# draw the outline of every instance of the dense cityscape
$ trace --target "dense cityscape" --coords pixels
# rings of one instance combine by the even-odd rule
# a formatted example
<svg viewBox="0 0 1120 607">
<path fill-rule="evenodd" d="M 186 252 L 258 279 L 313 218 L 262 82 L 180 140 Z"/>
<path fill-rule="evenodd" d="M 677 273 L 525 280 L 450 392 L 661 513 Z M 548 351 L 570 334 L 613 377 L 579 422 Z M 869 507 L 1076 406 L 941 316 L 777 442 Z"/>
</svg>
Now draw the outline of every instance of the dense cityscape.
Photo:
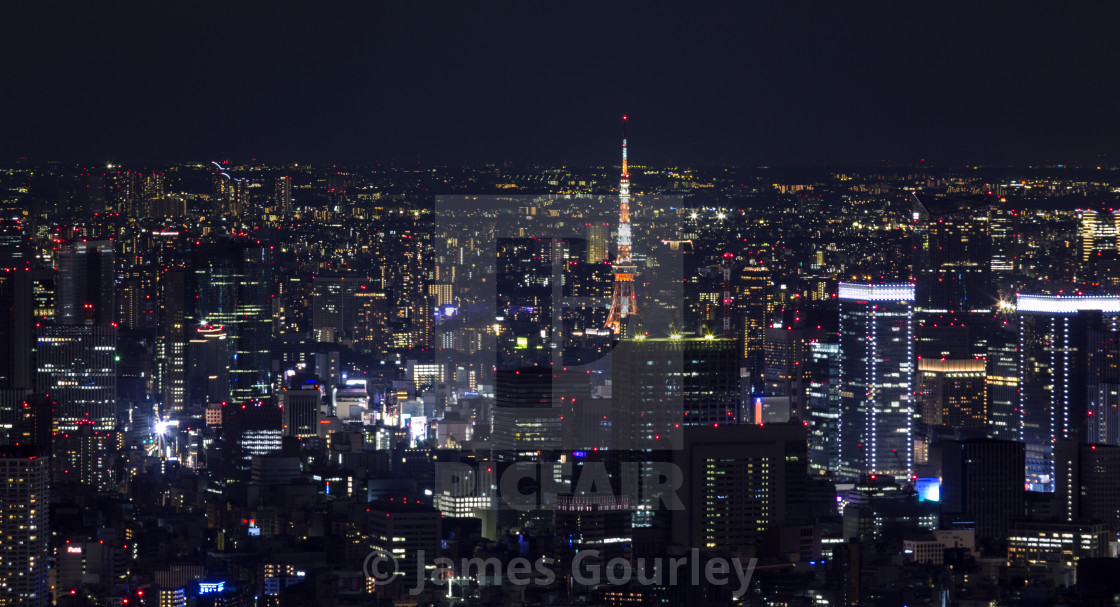
<svg viewBox="0 0 1120 607">
<path fill-rule="evenodd" d="M 73 3 L 1 3 L 0 188 L 0 607 L 1027 607 L 1120 605 L 1120 128 L 1116 3 L 563 2 Z"/>
<path fill-rule="evenodd" d="M 696 168 L 645 166 L 623 138 L 621 164 L 585 167 L 265 164 L 232 158 L 151 166 L 18 161 L 0 170 L 0 464 L 5 469 L 0 526 L 0 605 L 132 606 L 241 605 L 1106 605 L 1120 593 L 1120 237 L 1115 211 L 1120 175 L 1115 167 L 941 168 L 924 163 L 863 169 Z"/>
</svg>

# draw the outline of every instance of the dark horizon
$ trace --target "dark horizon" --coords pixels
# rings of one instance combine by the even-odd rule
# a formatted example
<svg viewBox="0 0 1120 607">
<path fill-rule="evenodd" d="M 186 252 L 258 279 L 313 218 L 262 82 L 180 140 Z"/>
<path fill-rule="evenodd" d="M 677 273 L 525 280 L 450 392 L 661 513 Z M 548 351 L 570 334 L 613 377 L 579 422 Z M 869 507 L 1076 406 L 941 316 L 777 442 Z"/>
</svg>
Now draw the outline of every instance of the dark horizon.
<svg viewBox="0 0 1120 607">
<path fill-rule="evenodd" d="M 609 165 L 616 161 L 620 114 L 632 115 L 631 138 L 634 164 L 701 166 L 853 166 L 910 165 L 925 160 L 940 166 L 1111 165 L 1120 131 L 1111 106 L 1120 89 L 1114 70 L 1119 50 L 1108 42 L 1115 9 L 973 6 L 963 15 L 912 6 L 908 11 L 844 6 L 729 6 L 688 12 L 661 5 L 550 7 L 513 5 L 421 9 L 400 5 L 370 5 L 342 11 L 280 6 L 262 10 L 237 4 L 207 11 L 160 5 L 127 12 L 89 5 L 62 10 L 48 5 L 8 6 L 5 21 L 15 26 L 4 42 L 8 129 L 0 148 L 0 158 L 92 162 L 166 162 L 187 157 L 412 165 L 546 164 Z"/>
</svg>

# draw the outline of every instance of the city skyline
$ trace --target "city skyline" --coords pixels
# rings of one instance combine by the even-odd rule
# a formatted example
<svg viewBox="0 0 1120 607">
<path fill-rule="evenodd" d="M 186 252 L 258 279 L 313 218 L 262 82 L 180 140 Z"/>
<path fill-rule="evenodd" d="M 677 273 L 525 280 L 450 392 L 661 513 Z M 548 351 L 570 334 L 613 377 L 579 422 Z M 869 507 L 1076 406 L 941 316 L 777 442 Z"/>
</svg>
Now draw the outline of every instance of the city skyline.
<svg viewBox="0 0 1120 607">
<path fill-rule="evenodd" d="M 1110 100 L 1120 94 L 1110 9 L 811 5 L 365 5 L 350 7 L 156 5 L 137 12 L 106 6 L 21 5 L 3 8 L 17 27 L 1 42 L 9 128 L 0 149 L 0 607 L 819 607 L 1120 605 L 1120 149 Z"/>
</svg>

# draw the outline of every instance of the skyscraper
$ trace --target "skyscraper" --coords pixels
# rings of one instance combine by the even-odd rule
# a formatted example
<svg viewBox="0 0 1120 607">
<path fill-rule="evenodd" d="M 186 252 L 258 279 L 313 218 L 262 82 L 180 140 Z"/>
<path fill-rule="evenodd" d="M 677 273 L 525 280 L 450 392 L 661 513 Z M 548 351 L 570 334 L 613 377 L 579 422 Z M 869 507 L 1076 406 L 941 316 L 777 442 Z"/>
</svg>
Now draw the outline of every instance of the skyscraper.
<svg viewBox="0 0 1120 607">
<path fill-rule="evenodd" d="M 809 375 L 809 384 L 807 398 L 808 419 L 810 431 L 809 440 L 809 466 L 813 474 L 833 474 L 840 469 L 840 405 L 839 386 L 840 368 L 839 345 L 834 334 L 828 340 L 810 342 Z"/>
<path fill-rule="evenodd" d="M 267 455 L 280 451 L 282 443 L 283 412 L 280 407 L 260 400 L 250 400 L 239 404 L 224 404 L 222 412 L 222 429 L 234 447 L 243 469 L 247 469 L 252 457 Z"/>
<path fill-rule="evenodd" d="M 734 424 L 739 422 L 741 396 L 735 340 L 709 337 L 691 338 L 675 335 L 668 338 L 631 339 L 620 341 L 611 353 L 613 392 L 610 420 L 613 426 L 613 449 L 633 451 L 668 450 L 680 447 L 681 426 L 696 425 Z"/>
<path fill-rule="evenodd" d="M 910 284 L 865 284 L 841 283 L 838 290 L 840 327 L 840 382 L 841 416 L 840 427 L 841 473 L 850 476 L 865 474 L 887 474 L 909 477 L 913 469 L 913 418 L 915 413 L 912 393 L 914 384 L 913 317 L 914 286 Z"/>
<path fill-rule="evenodd" d="M 274 212 L 283 216 L 289 216 L 292 212 L 292 196 L 291 189 L 292 185 L 290 176 L 281 176 L 276 178 L 274 184 L 273 203 L 275 208 Z"/>
<path fill-rule="evenodd" d="M 1024 466 L 1025 460 L 1023 444 L 1019 442 L 988 439 L 970 439 L 962 441 L 946 441 L 942 447 L 942 475 L 941 502 L 944 513 L 964 515 L 961 519 L 975 524 L 977 537 L 996 538 L 1004 537 L 1013 518 L 1024 514 L 1025 506 Z"/>
<path fill-rule="evenodd" d="M 399 598 L 404 597 L 406 590 L 417 585 L 417 575 L 426 575 L 425 565 L 439 557 L 441 530 L 441 511 L 415 501 L 399 500 L 379 500 L 371 503 L 368 509 L 369 548 L 373 553 L 393 558 L 390 562 L 397 566 L 398 577 L 390 584 L 379 588 L 378 593 L 387 592 L 388 596 Z M 421 560 L 422 553 L 427 562 Z"/>
<path fill-rule="evenodd" d="M 1019 439 L 1027 443 L 1027 464 L 1028 482 L 1035 491 L 1054 491 L 1054 474 L 1053 443 L 1061 439 L 1084 440 L 1087 419 L 1096 415 L 1094 408 L 1100 405 L 1099 397 L 1091 406 L 1087 397 L 1089 357 L 1087 346 L 1090 328 L 1117 324 L 1116 315 L 1120 314 L 1120 296 L 1067 296 L 1020 294 L 1018 298 L 1020 369 L 1019 373 L 1021 426 Z M 1102 408 L 1100 414 L 1107 416 L 1107 409 Z"/>
<path fill-rule="evenodd" d="M 50 604 L 47 572 L 49 551 L 48 508 L 48 462 L 34 447 L 24 446 L 0 447 L 0 477 L 7 480 L 0 484 L 0 574 L 0 605 L 43 606 Z"/>
<path fill-rule="evenodd" d="M 623 488 L 633 512 L 633 527 L 666 533 L 671 513 L 660 507 L 661 496 L 655 492 L 638 491 L 638 484 L 657 485 L 658 466 L 669 462 L 674 451 L 683 447 L 683 427 L 738 424 L 741 407 L 740 381 L 735 340 L 711 337 L 689 338 L 675 334 L 667 338 L 624 339 L 618 342 L 611 354 L 612 398 L 609 419 L 611 426 L 611 448 L 619 462 L 625 461 L 633 473 Z"/>
<path fill-rule="evenodd" d="M 1120 524 L 1120 447 L 1110 445 L 1080 444 L 1073 441 L 1060 440 L 1055 443 L 1056 475 L 1055 490 L 1058 508 L 1056 514 L 1066 522 L 1083 521 L 1095 521 L 1108 523 L 1113 529 Z"/>
<path fill-rule="evenodd" d="M 74 325 L 89 322 L 93 324 L 108 324 L 113 321 L 116 313 L 114 302 L 114 290 L 115 278 L 112 243 L 108 241 L 75 241 L 67 244 L 59 251 L 56 308 L 56 321 L 61 324 Z"/>
<path fill-rule="evenodd" d="M 297 375 L 292 377 L 282 395 L 284 435 L 304 438 L 317 436 L 319 429 L 320 408 L 324 399 L 317 379 L 303 375 Z"/>
<path fill-rule="evenodd" d="M 765 364 L 766 334 L 773 310 L 772 281 L 772 272 L 764 266 L 747 264 L 736 270 L 733 280 L 734 286 L 734 302 L 737 319 L 734 330 L 739 337 L 741 361 L 748 373 L 751 394 L 761 394 L 763 389 Z"/>
<path fill-rule="evenodd" d="M 764 389 L 765 396 L 784 397 L 789 399 L 790 417 L 803 422 L 808 419 L 806 407 L 811 378 L 810 352 L 811 344 L 826 340 L 836 332 L 836 317 L 835 310 L 784 310 L 766 329 Z"/>
<path fill-rule="evenodd" d="M 1105 208 L 1080 210 L 1079 234 L 1080 240 L 1080 258 L 1082 262 L 1088 262 L 1093 256 L 1101 253 L 1117 251 L 1119 234 L 1117 229 L 1114 210 Z"/>
<path fill-rule="evenodd" d="M 988 409 L 988 436 L 1004 440 L 1018 440 L 1020 436 L 1021 415 L 1019 408 L 1019 342 L 1017 325 L 1009 324 L 1016 319 L 1011 316 L 1007 322 L 999 324 L 995 330 L 988 335 L 988 349 L 986 377 L 986 397 Z"/>
<path fill-rule="evenodd" d="M 186 404 L 186 354 L 187 338 L 185 325 L 186 273 L 180 269 L 164 269 L 159 276 L 159 335 L 157 343 L 157 355 L 159 359 L 159 377 L 162 390 L 162 412 L 180 412 Z"/>
<path fill-rule="evenodd" d="M 1087 337 L 1088 362 L 1087 367 L 1087 391 L 1088 407 L 1087 432 L 1083 440 L 1089 443 L 1111 445 L 1120 445 L 1120 325 L 1114 322 L 1116 318 L 1111 316 L 1090 324 Z"/>
<path fill-rule="evenodd" d="M 355 300 L 353 295 L 358 286 L 357 282 L 353 280 L 347 281 L 345 276 L 315 276 L 313 280 L 312 295 L 312 311 L 313 315 L 312 326 L 316 340 L 322 342 L 339 342 L 345 337 L 350 337 L 355 323 Z"/>
<path fill-rule="evenodd" d="M 194 319 L 223 327 L 227 338 L 230 401 L 243 402 L 256 395 L 267 394 L 270 388 L 272 320 L 271 309 L 272 287 L 272 262 L 271 249 L 267 244 L 246 240 L 229 238 L 215 243 L 198 247 L 194 252 L 193 269 L 197 298 Z"/>
<path fill-rule="evenodd" d="M 918 359 L 917 367 L 919 377 L 917 398 L 919 402 L 918 409 L 923 422 L 930 426 L 945 426 L 950 428 L 983 430 L 987 425 L 987 414 L 985 380 L 985 361 L 977 359 L 954 360 L 938 359 Z"/>
<path fill-rule="evenodd" d="M 497 240 L 496 263 L 496 288 L 497 308 L 502 318 L 502 333 L 498 348 L 497 368 L 502 369 L 513 369 L 536 366 L 546 366 L 550 363 L 553 322 L 553 289 L 552 272 L 553 256 L 557 251 L 551 238 L 501 238 Z"/>
<path fill-rule="evenodd" d="M 803 524 L 807 515 L 806 503 L 808 462 L 806 429 L 801 423 L 762 426 L 748 425 L 727 425 L 685 428 L 683 435 L 683 449 L 674 453 L 673 461 L 681 468 L 683 483 L 678 493 L 685 507 L 672 512 L 674 541 L 692 548 L 736 551 L 744 555 L 752 555 L 763 533 L 776 526 L 788 524 Z"/>
<path fill-rule="evenodd" d="M 229 382 L 228 373 L 230 360 L 228 335 L 223 326 L 206 323 L 191 329 L 189 338 L 186 377 L 187 400 L 193 403 L 218 403 L 229 399 Z"/>
<path fill-rule="evenodd" d="M 914 261 L 916 309 L 930 312 L 949 312 L 983 310 L 990 308 L 994 302 L 991 291 L 991 238 L 986 210 L 992 201 L 987 197 L 975 199 L 927 199 L 916 204 L 915 257 Z"/>
<path fill-rule="evenodd" d="M 66 326 L 42 325 L 37 330 L 37 354 L 36 393 L 48 396 L 58 403 L 55 419 L 55 432 L 77 430 L 79 421 L 92 422 L 96 430 L 104 431 L 113 430 L 116 424 L 116 328 L 108 325 L 88 325 Z"/>
<path fill-rule="evenodd" d="M 102 491 L 111 491 L 115 485 L 112 473 L 112 465 L 117 449 L 119 436 L 112 430 L 98 429 L 93 422 L 82 420 L 77 423 L 77 430 L 58 430 L 54 432 L 51 449 L 52 486 L 75 485 L 82 485 Z"/>
<path fill-rule="evenodd" d="M 1000 206 L 996 206 L 989 212 L 990 230 L 992 245 L 991 270 L 995 273 L 1004 273 L 1013 272 L 1018 264 L 1018 233 L 1017 235 L 1019 212 Z"/>
<path fill-rule="evenodd" d="M 535 455 L 539 452 L 559 449 L 562 434 L 559 403 L 553 403 L 553 374 L 550 368 L 525 368 L 520 369 L 499 369 L 495 375 L 495 399 L 493 411 L 493 425 L 491 433 L 491 445 L 496 458 L 511 460 L 521 455 Z"/>
<path fill-rule="evenodd" d="M 33 322 L 32 271 L 1 271 L 0 276 L 0 389 L 31 388 L 32 338 L 34 334 Z"/>
<path fill-rule="evenodd" d="M 582 261 L 589 264 L 598 264 L 608 260 L 609 256 L 609 226 L 603 223 L 589 223 L 586 227 L 585 231 L 586 237 L 586 256 Z"/>
</svg>

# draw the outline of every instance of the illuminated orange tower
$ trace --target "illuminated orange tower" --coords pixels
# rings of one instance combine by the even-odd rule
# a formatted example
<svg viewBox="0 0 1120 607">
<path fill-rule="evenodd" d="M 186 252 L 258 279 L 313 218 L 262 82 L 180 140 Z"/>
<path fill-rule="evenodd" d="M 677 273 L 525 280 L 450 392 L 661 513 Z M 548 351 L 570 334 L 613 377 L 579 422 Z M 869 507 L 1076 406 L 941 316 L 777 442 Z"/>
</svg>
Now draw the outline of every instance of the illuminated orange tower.
<svg viewBox="0 0 1120 607">
<path fill-rule="evenodd" d="M 629 205 L 629 182 L 626 129 L 627 116 L 623 116 L 622 162 L 620 184 L 620 210 L 617 241 L 618 252 L 613 267 L 614 286 L 611 307 L 605 326 L 611 329 L 615 335 L 621 335 L 626 317 L 638 313 L 634 283 L 636 271 L 631 255 L 631 231 Z"/>
</svg>

